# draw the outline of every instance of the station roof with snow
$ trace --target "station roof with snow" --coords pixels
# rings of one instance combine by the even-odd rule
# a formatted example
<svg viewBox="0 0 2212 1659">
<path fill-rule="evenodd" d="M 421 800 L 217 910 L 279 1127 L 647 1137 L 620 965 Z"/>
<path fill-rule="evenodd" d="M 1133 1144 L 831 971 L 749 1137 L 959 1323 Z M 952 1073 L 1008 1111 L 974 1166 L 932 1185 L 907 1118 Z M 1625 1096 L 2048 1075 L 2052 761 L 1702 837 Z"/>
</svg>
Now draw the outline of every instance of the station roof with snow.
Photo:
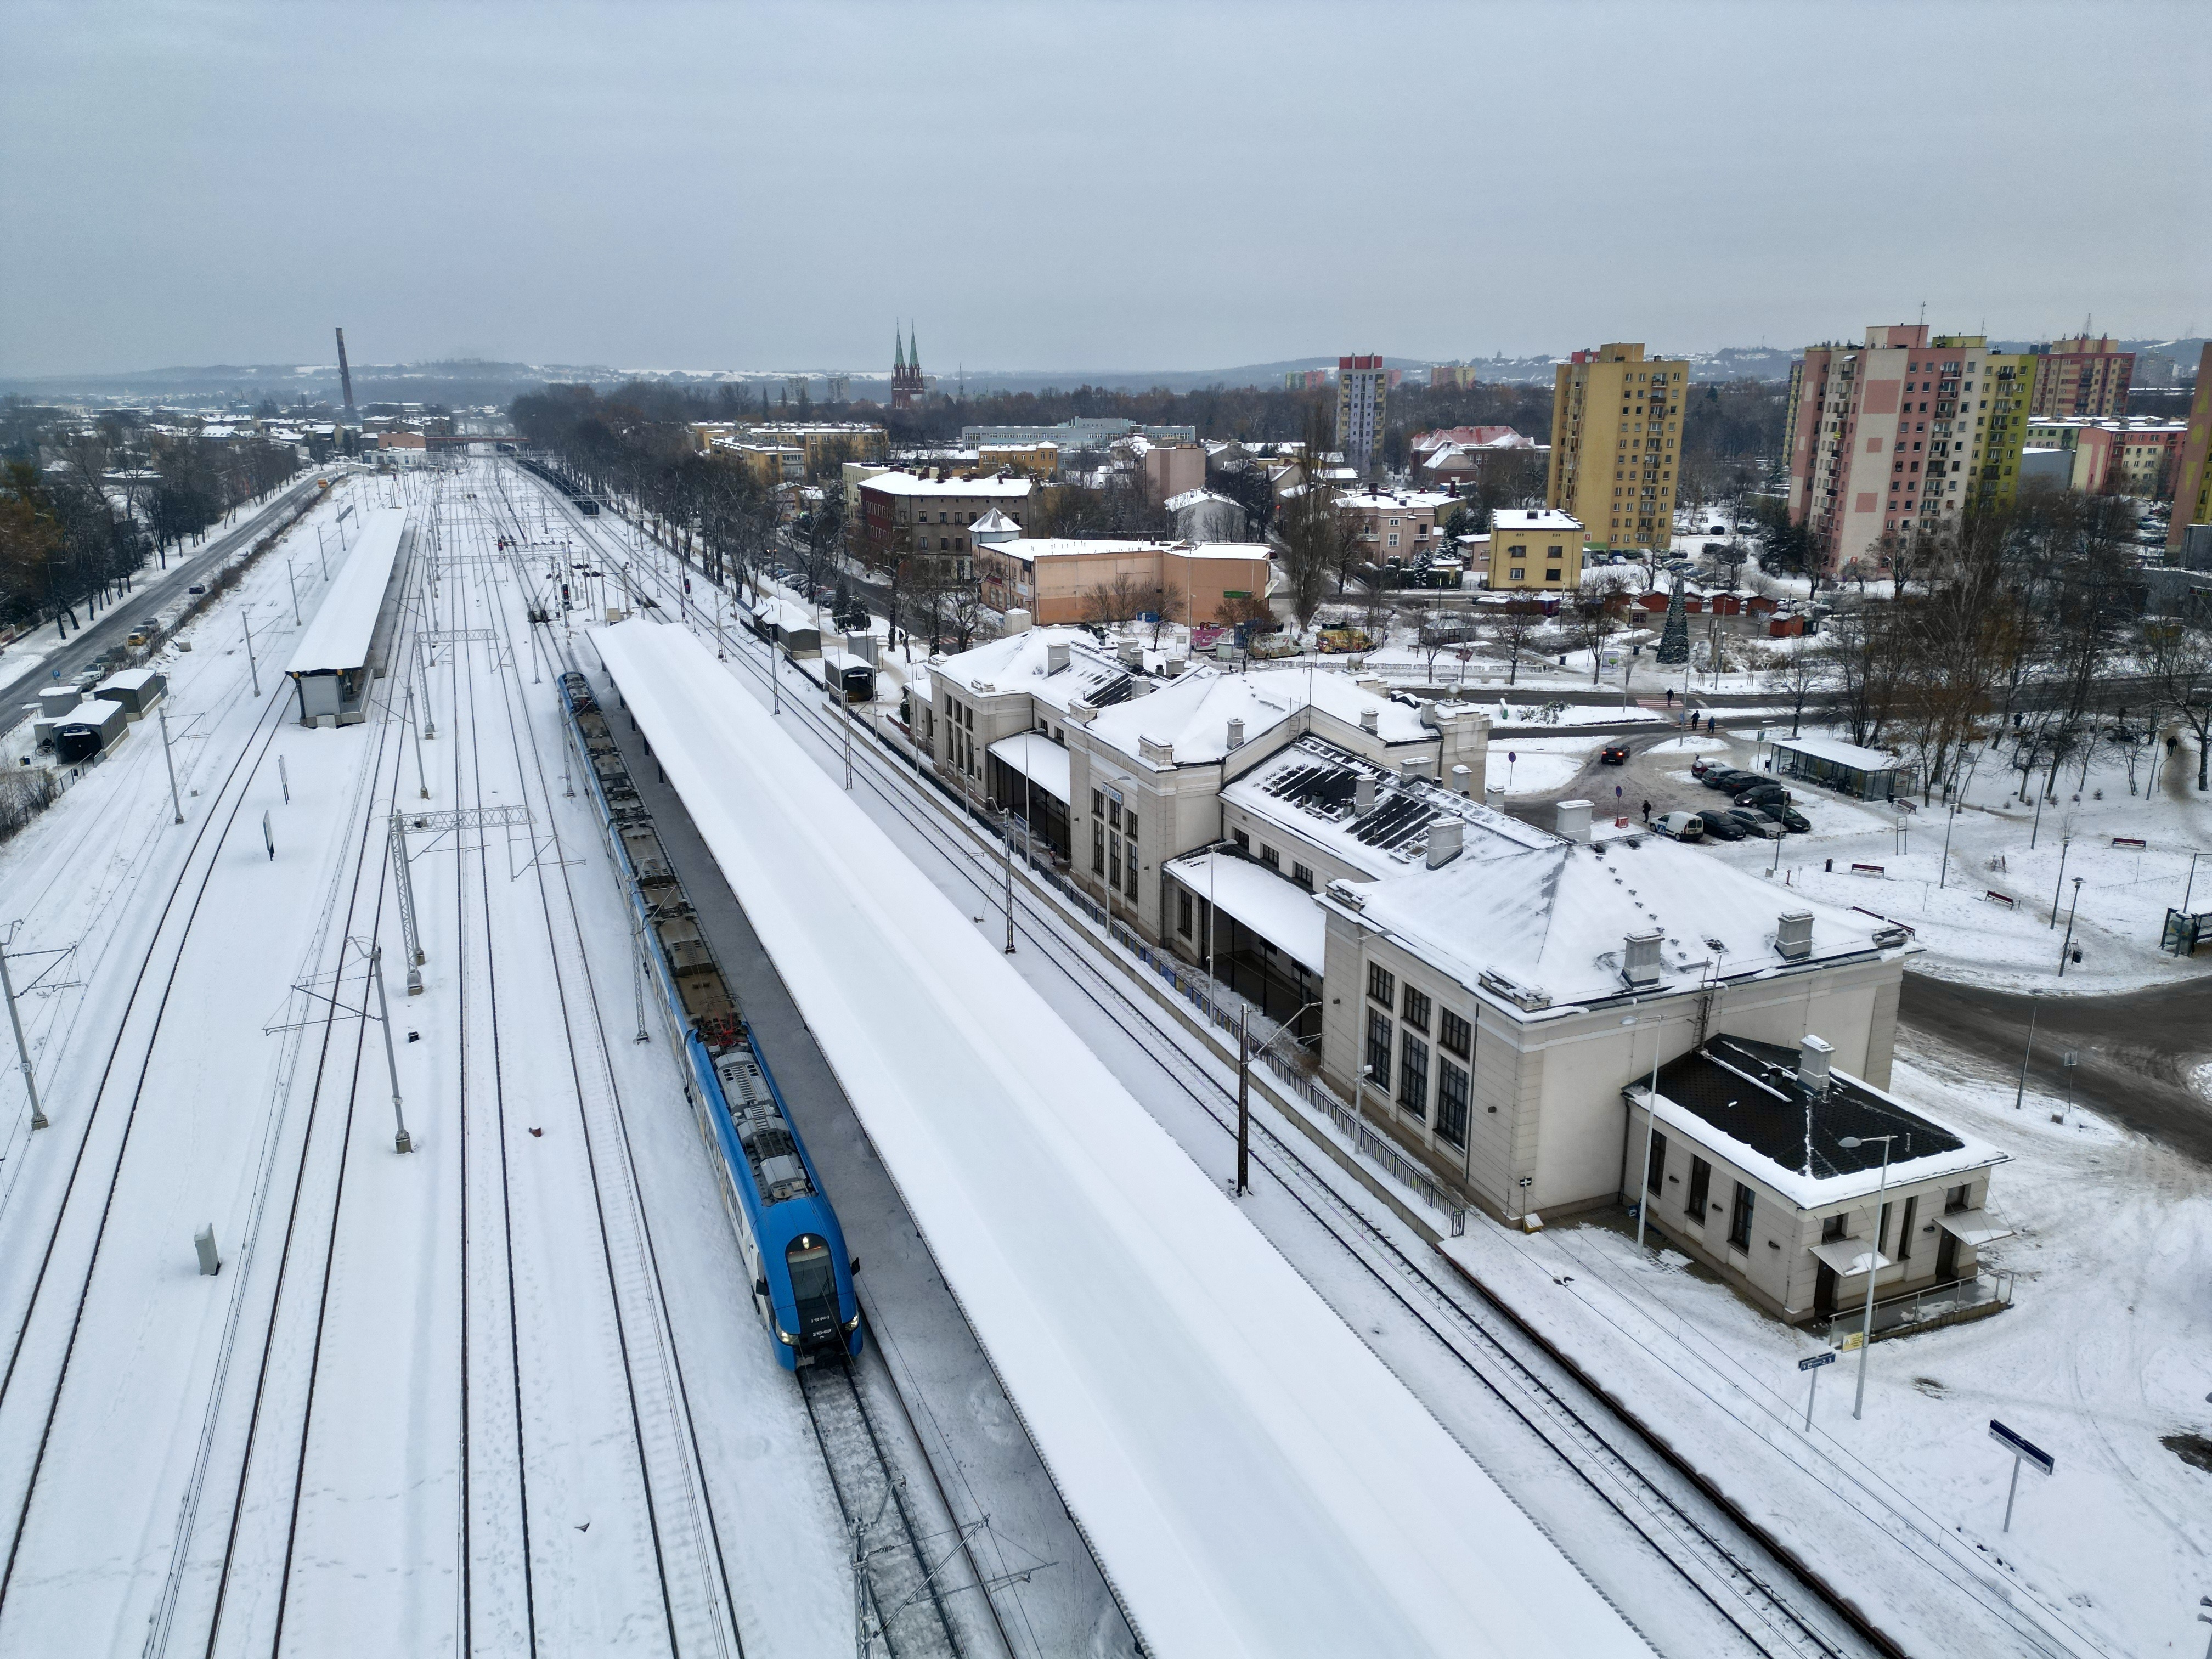
<svg viewBox="0 0 2212 1659">
<path fill-rule="evenodd" d="M 1226 787 L 1224 800 L 1327 850 L 1367 878 L 1332 884 L 1318 902 L 1385 934 L 1468 987 L 1508 1000 L 1526 1012 L 1555 1012 L 1629 995 L 1625 946 L 1628 935 L 1660 934 L 1659 979 L 1644 992 L 1760 976 L 1905 948 L 1906 935 L 1881 923 L 1790 894 L 1719 860 L 1652 836 L 1583 843 L 1530 825 L 1426 779 L 1407 778 L 1315 736 L 1304 736 Z M 1431 826 L 1446 816 L 1460 819 L 1461 850 L 1434 868 L 1426 862 Z M 1803 953 L 1785 957 L 1777 944 L 1783 910 L 1805 911 L 1812 920 Z M 1356 799 L 1362 777 L 1374 782 L 1373 805 L 1362 813 Z"/>
<path fill-rule="evenodd" d="M 1799 1049 L 1722 1034 L 1660 1067 L 1657 1122 L 1686 1130 L 1800 1205 L 1808 1207 L 1872 1193 L 1883 1182 L 1883 1136 L 1891 1135 L 1887 1182 L 1891 1187 L 1978 1170 L 2005 1159 L 2005 1153 L 1966 1138 L 1910 1109 L 1891 1094 L 1845 1073 L 1831 1071 L 1825 1090 L 1810 1088 L 1799 1074 Z M 1649 1092 L 1649 1080 L 1637 1080 L 1623 1091 L 1640 1105 Z M 1852 1148 L 1840 1144 L 1847 1137 L 1862 1142 Z"/>
<path fill-rule="evenodd" d="M 404 508 L 374 508 L 364 514 L 358 537 L 333 579 L 315 614 L 301 637 L 286 672 L 294 676 L 315 673 L 350 673 L 365 666 L 377 623 L 397 560 L 408 515 Z"/>
</svg>

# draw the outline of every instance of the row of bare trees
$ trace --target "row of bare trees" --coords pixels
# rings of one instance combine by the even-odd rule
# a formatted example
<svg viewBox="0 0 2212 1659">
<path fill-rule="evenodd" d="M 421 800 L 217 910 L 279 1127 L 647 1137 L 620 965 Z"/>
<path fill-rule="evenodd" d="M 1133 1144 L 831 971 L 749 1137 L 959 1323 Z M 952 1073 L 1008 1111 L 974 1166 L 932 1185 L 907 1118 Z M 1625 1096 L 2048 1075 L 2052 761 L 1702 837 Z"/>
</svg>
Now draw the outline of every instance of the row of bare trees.
<svg viewBox="0 0 2212 1659">
<path fill-rule="evenodd" d="M 2063 770 L 2106 755 L 2133 763 L 2159 735 L 2185 729 L 2197 738 L 2198 789 L 2208 787 L 2207 734 L 2212 728 L 2212 618 L 2201 611 L 2147 614 L 2145 586 L 2136 562 L 2133 505 L 2116 499 L 2049 494 L 1968 517 L 1955 529 L 1899 540 L 1888 550 L 1896 592 L 1838 608 L 1824 641 L 1796 652 L 1768 677 L 1797 715 L 1826 708 L 1861 746 L 1893 749 L 1912 760 L 1927 797 L 1979 766 L 2007 763 L 2021 772 L 2023 799 L 2039 773 L 2045 794 L 2056 798 Z"/>
<path fill-rule="evenodd" d="M 149 561 L 202 536 L 233 508 L 266 496 L 295 476 L 300 462 L 292 447 L 253 438 L 220 442 L 174 434 L 151 435 L 113 420 L 87 428 L 77 416 L 59 416 L 24 448 L 44 459 L 11 459 L 0 482 L 0 621 L 27 628 L 55 620 L 64 633 L 95 616 Z"/>
</svg>

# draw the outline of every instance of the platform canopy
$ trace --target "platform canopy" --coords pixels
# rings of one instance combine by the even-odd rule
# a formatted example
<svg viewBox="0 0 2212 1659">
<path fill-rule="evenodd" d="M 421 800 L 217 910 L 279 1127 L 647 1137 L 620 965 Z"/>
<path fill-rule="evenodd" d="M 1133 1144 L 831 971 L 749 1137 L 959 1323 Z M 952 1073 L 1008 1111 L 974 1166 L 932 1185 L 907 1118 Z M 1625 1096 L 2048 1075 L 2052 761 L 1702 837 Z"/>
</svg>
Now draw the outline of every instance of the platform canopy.
<svg viewBox="0 0 2212 1659">
<path fill-rule="evenodd" d="M 322 673 L 352 673 L 364 666 L 398 553 L 407 519 L 404 508 L 378 508 L 365 513 L 357 538 L 343 559 L 320 604 L 301 636 L 286 672 L 294 676 Z"/>
</svg>

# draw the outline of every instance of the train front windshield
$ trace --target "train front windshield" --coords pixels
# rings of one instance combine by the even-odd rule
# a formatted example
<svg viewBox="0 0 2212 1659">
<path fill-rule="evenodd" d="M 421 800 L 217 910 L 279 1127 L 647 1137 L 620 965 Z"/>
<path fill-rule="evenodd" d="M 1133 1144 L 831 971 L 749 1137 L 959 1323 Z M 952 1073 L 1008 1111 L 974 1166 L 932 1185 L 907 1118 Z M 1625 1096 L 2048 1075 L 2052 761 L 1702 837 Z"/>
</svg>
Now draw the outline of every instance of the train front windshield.
<svg viewBox="0 0 2212 1659">
<path fill-rule="evenodd" d="M 799 1346 L 809 1349 L 836 1346 L 840 1336 L 839 1304 L 834 1261 L 826 1239 L 816 1235 L 802 1235 L 787 1248 L 787 1261 L 795 1303 Z"/>
</svg>

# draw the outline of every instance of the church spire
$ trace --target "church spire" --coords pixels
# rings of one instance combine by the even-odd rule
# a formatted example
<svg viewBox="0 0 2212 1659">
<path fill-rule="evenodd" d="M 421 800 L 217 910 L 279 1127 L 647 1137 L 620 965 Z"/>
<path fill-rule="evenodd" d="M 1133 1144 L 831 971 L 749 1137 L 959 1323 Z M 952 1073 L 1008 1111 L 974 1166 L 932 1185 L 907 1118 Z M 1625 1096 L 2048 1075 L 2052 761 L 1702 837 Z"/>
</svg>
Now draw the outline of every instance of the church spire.
<svg viewBox="0 0 2212 1659">
<path fill-rule="evenodd" d="M 898 325 L 895 325 L 895 367 L 903 368 L 906 362 L 902 331 Z"/>
</svg>

